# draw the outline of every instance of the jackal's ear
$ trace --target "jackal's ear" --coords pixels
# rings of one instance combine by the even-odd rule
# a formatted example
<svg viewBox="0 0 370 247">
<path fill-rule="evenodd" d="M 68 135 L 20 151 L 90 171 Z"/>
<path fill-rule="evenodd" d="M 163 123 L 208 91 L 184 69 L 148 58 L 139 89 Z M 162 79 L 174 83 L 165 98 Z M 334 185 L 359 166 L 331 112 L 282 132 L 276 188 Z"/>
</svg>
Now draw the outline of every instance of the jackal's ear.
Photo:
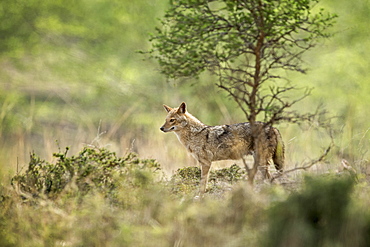
<svg viewBox="0 0 370 247">
<path fill-rule="evenodd" d="M 182 102 L 177 111 L 178 113 L 182 113 L 182 114 L 186 113 L 186 103 L 184 102 Z"/>
<path fill-rule="evenodd" d="M 167 112 L 169 112 L 173 109 L 172 108 L 166 105 L 163 105 L 163 106 Z"/>
</svg>

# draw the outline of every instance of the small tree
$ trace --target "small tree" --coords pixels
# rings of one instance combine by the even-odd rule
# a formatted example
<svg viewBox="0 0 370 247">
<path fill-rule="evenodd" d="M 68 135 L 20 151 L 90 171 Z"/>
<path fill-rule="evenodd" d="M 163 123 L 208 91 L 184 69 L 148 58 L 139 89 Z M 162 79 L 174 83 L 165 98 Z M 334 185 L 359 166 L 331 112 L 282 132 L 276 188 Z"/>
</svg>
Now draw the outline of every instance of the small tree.
<svg viewBox="0 0 370 247">
<path fill-rule="evenodd" d="M 271 125 L 279 121 L 295 122 L 310 119 L 317 113 L 305 114 L 290 109 L 293 105 L 310 94 L 308 87 L 303 91 L 297 91 L 296 96 L 292 99 L 293 91 L 300 89 L 284 76 L 283 71 L 294 71 L 302 73 L 306 71 L 302 64 L 302 54 L 316 45 L 319 38 L 328 37 L 327 28 L 333 25 L 336 15 L 327 14 L 321 9 L 313 13 L 312 8 L 318 1 L 314 0 L 178 0 L 173 2 L 162 20 L 162 28 L 156 28 L 156 34 L 151 37 L 152 46 L 151 55 L 159 61 L 162 73 L 171 78 L 188 77 L 194 77 L 205 71 L 211 71 L 218 79 L 217 86 L 226 91 L 235 101 L 243 112 L 250 123 L 254 134 L 254 143 L 256 151 L 255 164 L 252 169 L 248 169 L 249 178 L 253 181 L 254 175 L 260 163 L 258 151 L 261 147 L 259 140 L 260 127 L 254 123 L 259 120 L 263 120 L 266 125 Z"/>
</svg>

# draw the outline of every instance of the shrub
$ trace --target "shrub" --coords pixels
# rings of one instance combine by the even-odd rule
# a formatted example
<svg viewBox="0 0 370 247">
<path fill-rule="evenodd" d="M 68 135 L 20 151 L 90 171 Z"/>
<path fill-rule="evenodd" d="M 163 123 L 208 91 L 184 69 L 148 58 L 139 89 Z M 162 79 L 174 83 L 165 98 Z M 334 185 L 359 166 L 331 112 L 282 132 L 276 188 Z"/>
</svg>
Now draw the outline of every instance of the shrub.
<svg viewBox="0 0 370 247">
<path fill-rule="evenodd" d="M 329 176 L 320 178 L 306 177 L 303 191 L 291 194 L 287 200 L 276 204 L 270 211 L 269 229 L 266 237 L 264 241 L 264 246 L 364 246 L 370 227 L 369 214 L 356 212 L 353 209 L 353 203 L 352 196 L 354 188 L 354 180 L 348 177 L 342 177 L 338 178 Z"/>
<path fill-rule="evenodd" d="M 28 168 L 25 173 L 14 176 L 11 181 L 14 188 L 24 197 L 45 197 L 49 199 L 56 199 L 62 195 L 73 196 L 77 196 L 81 199 L 87 194 L 91 192 L 97 192 L 101 193 L 107 198 L 114 202 L 117 198 L 116 192 L 118 187 L 122 186 L 137 187 L 141 187 L 146 186 L 154 181 L 152 175 L 154 171 L 160 170 L 160 166 L 155 160 L 149 159 L 139 159 L 135 153 L 129 153 L 124 157 L 117 157 L 115 153 L 106 149 L 90 148 L 86 147 L 77 156 L 67 157 L 68 147 L 65 152 L 54 153 L 53 155 L 56 159 L 55 163 L 50 163 L 38 157 L 35 153 L 31 153 Z"/>
</svg>

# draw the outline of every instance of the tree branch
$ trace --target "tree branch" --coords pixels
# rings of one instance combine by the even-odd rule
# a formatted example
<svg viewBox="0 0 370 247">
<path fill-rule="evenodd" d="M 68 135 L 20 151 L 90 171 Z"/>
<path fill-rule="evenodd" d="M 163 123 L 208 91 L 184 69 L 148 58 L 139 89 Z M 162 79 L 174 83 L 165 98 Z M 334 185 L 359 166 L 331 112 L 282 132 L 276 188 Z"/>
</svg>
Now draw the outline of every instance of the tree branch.
<svg viewBox="0 0 370 247">
<path fill-rule="evenodd" d="M 292 169 L 282 172 L 278 174 L 271 179 L 271 183 L 272 182 L 276 179 L 288 173 L 295 171 L 302 170 L 306 170 L 310 168 L 318 163 L 323 161 L 326 157 L 334 145 L 333 140 L 330 144 L 318 158 L 310 161 L 311 162 L 306 162 L 306 163 L 299 167 L 296 167 Z"/>
</svg>

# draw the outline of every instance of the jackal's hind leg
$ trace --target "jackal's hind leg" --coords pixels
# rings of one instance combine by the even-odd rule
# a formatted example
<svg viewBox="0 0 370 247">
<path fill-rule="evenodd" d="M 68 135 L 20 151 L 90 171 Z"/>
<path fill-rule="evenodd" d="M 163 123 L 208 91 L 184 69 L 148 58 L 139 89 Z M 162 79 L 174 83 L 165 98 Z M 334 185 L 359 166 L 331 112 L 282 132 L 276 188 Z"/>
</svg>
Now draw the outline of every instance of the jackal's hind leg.
<svg viewBox="0 0 370 247">
<path fill-rule="evenodd" d="M 266 179 L 270 181 L 272 177 L 269 171 L 269 159 L 265 156 L 268 156 L 262 152 L 261 153 L 257 160 L 257 154 L 255 151 L 253 154 L 254 162 L 253 169 L 251 169 L 248 170 L 248 174 L 249 173 L 253 170 L 255 174 L 257 171 L 257 170 L 261 172 L 264 180 L 265 179 Z M 253 176 L 254 178 L 254 175 Z"/>
<path fill-rule="evenodd" d="M 268 167 L 269 169 L 269 164 L 267 161 L 265 166 L 264 164 L 264 166 L 260 167 L 260 172 L 261 170 L 264 179 L 272 180 L 271 179 L 272 177 L 270 173 Z"/>
</svg>

